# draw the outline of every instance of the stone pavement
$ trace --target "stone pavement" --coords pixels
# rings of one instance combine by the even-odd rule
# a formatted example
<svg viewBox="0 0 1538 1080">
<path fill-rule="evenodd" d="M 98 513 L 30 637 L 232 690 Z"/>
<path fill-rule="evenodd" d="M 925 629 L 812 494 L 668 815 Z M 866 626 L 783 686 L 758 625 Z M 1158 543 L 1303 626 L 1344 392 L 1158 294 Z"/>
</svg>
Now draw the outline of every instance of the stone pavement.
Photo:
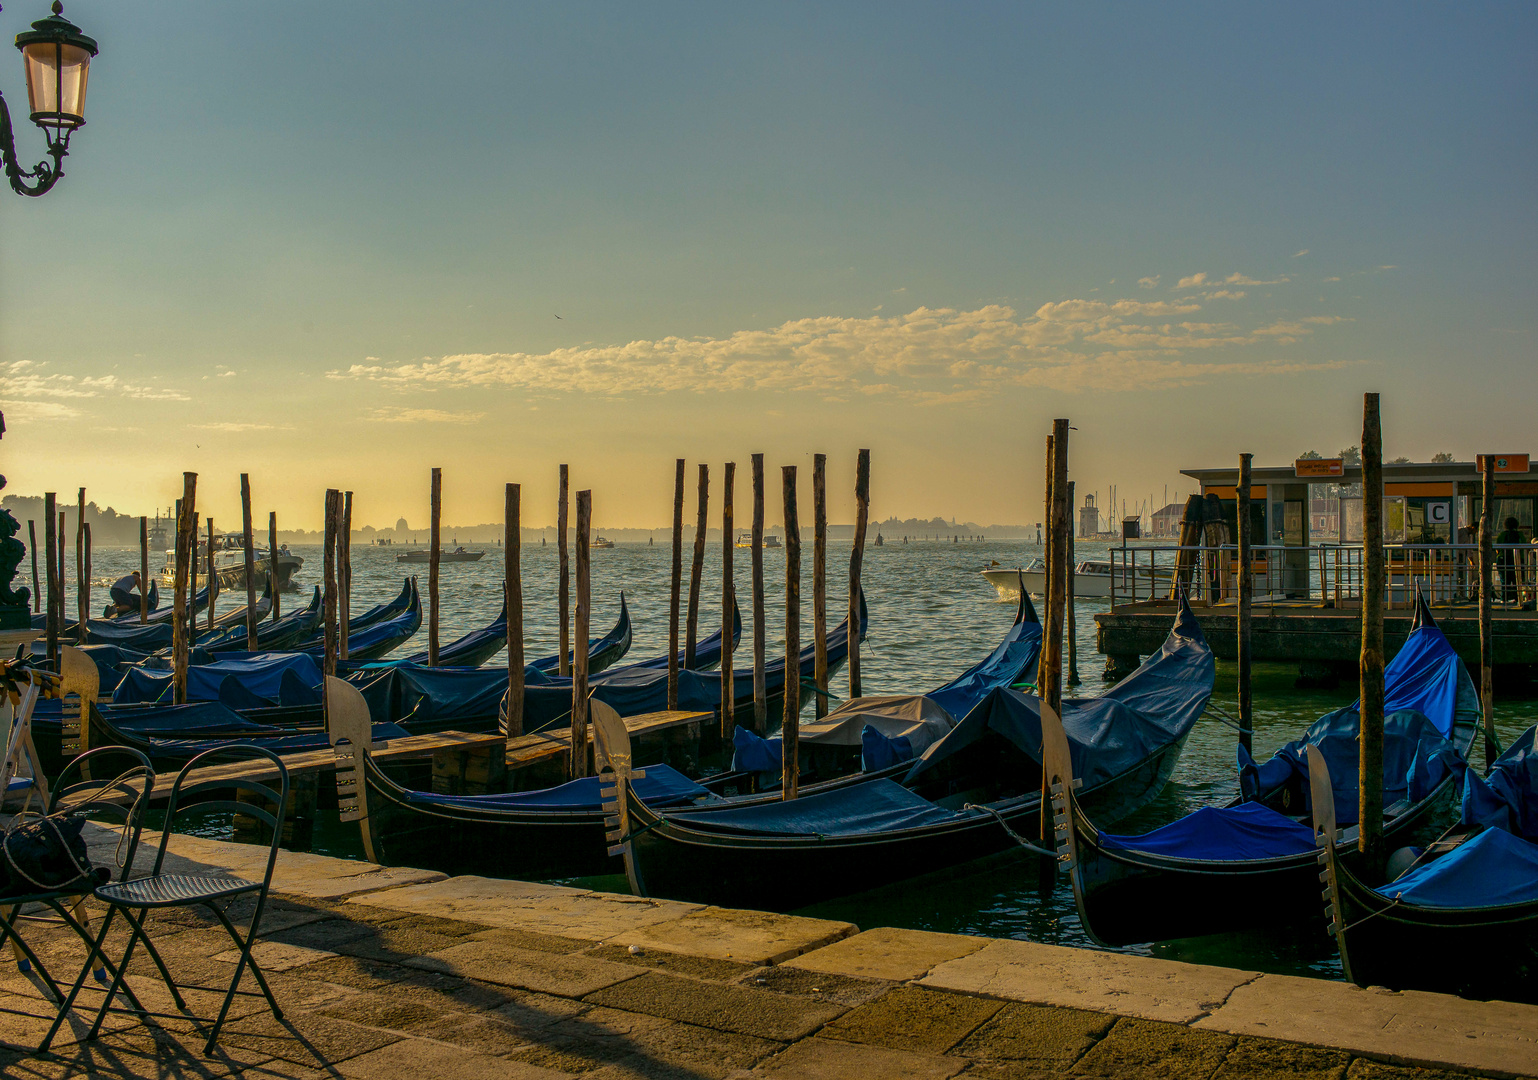
<svg viewBox="0 0 1538 1080">
<path fill-rule="evenodd" d="M 761 1077 L 776 1080 L 890 1077 L 1347 1078 L 1351 1080 L 1437 1080 L 1458 1076 L 1538 1076 L 1538 1008 L 1380 990 L 1052 946 L 892 929 L 859 930 L 850 924 L 612 895 L 546 885 L 378 868 L 323 856 L 283 854 L 257 955 L 287 1016 L 278 1023 L 260 997 L 240 997 L 213 1056 L 204 1059 L 194 1023 L 181 1017 L 146 1024 L 114 1014 L 97 1041 L 81 1043 L 89 1020 L 74 1016 L 50 1055 L 32 1055 L 50 1006 L 6 958 L 0 969 L 0 1076 L 22 1080 L 74 1076 L 307 1078 L 505 1080 Z M 215 984 L 233 972 L 231 942 L 214 920 L 185 912 L 152 919 L 152 933 L 178 980 Z M 255 848 L 176 836 L 182 871 L 248 865 Z M 58 973 L 73 976 L 84 953 L 75 937 L 34 923 L 24 932 Z M 136 956 L 129 979 L 148 1009 L 171 1010 L 147 960 Z M 218 1006 L 216 994 L 192 992 L 191 1007 L 204 1015 Z M 86 1004 L 100 1004 L 100 989 L 84 993 Z"/>
</svg>

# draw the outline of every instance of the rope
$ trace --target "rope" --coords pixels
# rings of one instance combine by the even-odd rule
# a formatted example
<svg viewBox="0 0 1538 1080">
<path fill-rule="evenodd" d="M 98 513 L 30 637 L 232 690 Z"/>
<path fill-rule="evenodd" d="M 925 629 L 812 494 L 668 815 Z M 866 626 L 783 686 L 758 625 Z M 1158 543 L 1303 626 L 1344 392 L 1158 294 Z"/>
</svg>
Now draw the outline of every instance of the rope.
<svg viewBox="0 0 1538 1080">
<path fill-rule="evenodd" d="M 1205 710 L 1217 719 L 1240 733 L 1253 735 L 1253 728 L 1245 728 L 1239 720 L 1219 707 L 1213 705 L 1209 700 Z"/>
<path fill-rule="evenodd" d="M 963 806 L 963 811 L 974 810 L 980 810 L 992 815 L 1005 832 L 1021 847 L 1034 853 L 1056 860 L 1057 852 L 1043 848 L 1028 841 L 1017 833 L 997 810 L 985 805 L 968 803 Z"/>
</svg>

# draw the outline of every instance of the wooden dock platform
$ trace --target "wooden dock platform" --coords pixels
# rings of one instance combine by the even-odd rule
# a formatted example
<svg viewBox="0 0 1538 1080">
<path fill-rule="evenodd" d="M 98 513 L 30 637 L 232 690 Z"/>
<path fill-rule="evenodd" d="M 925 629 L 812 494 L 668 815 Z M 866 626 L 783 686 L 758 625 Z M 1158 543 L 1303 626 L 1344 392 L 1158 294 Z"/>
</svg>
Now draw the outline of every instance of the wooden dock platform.
<svg viewBox="0 0 1538 1080">
<path fill-rule="evenodd" d="M 535 789 L 560 782 L 566 777 L 571 737 L 570 727 L 561 727 L 507 739 L 506 768 L 517 775 L 510 786 L 517 790 Z M 623 718 L 639 762 L 661 760 L 666 754 L 666 746 L 656 745 L 663 742 L 672 744 L 674 748 L 698 743 L 702 733 L 702 724 L 715 716 L 713 712 L 675 710 L 641 714 Z M 590 727 L 588 745 L 592 747 L 592 731 Z"/>
<path fill-rule="evenodd" d="M 1359 662 L 1361 614 L 1357 607 L 1327 608 L 1315 603 L 1301 603 L 1256 605 L 1252 610 L 1252 654 L 1255 661 L 1297 663 L 1305 676 L 1325 679 L 1330 671 L 1355 671 Z M 1124 674 L 1136 667 L 1139 658 L 1157 653 L 1169 631 L 1177 606 L 1168 599 L 1118 605 L 1113 611 L 1095 615 L 1098 649 L 1107 659 L 1107 673 Z M 1498 673 L 1507 676 L 1538 673 L 1538 612 L 1498 609 L 1493 620 L 1494 662 Z M 1478 611 L 1475 605 L 1433 607 L 1432 616 L 1462 660 L 1476 668 L 1480 661 Z M 1194 605 L 1192 609 L 1217 658 L 1229 660 L 1237 659 L 1237 611 L 1232 602 L 1211 607 Z M 1414 610 L 1402 607 L 1386 612 L 1384 636 L 1387 659 L 1393 657 L 1410 631 Z"/>
</svg>

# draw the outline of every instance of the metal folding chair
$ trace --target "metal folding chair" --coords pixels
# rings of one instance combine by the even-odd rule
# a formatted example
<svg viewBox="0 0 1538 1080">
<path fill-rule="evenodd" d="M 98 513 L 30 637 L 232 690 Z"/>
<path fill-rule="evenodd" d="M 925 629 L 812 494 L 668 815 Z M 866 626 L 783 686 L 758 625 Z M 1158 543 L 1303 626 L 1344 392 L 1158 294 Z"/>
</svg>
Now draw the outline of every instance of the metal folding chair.
<svg viewBox="0 0 1538 1080">
<path fill-rule="evenodd" d="M 224 1000 L 208 1034 L 204 1053 L 211 1054 L 236 994 L 257 996 L 256 992 L 239 990 L 239 984 L 248 966 L 277 1021 L 284 1016 L 251 952 L 267 898 L 278 852 L 289 791 L 289 775 L 281 759 L 270 751 L 247 743 L 207 750 L 185 764 L 170 790 L 158 852 L 149 876 L 100 886 L 93 895 L 109 907 L 95 944 L 100 954 L 113 918 L 120 910 L 130 929 L 128 943 L 86 1040 L 95 1040 L 108 1011 L 133 1012 L 143 1020 L 151 1016 L 186 1018 L 191 1016 L 180 990 L 224 991 Z M 153 1013 L 133 1003 L 129 1009 L 113 1009 L 112 1001 L 128 970 L 136 945 L 141 941 L 155 955 L 144 925 L 151 910 L 198 905 L 208 908 L 223 926 L 241 952 L 228 988 L 177 983 L 156 956 L 156 965 L 180 1013 Z M 162 872 L 169 840 L 178 814 L 193 808 L 199 811 L 227 810 L 262 821 L 272 832 L 264 876 L 260 882 L 251 882 L 227 873 L 181 874 Z M 221 776 L 199 780 L 194 773 L 218 758 L 224 766 L 243 759 L 270 763 L 280 781 L 276 788 L 257 779 L 221 769 Z M 251 892 L 256 894 L 254 913 L 243 937 L 222 907 Z M 89 974 L 83 969 L 40 1051 L 46 1049 Z M 200 798 L 207 792 L 254 794 L 260 801 L 239 801 L 230 797 Z"/>
<path fill-rule="evenodd" d="M 155 775 L 149 759 L 136 750 L 124 747 L 105 747 L 77 757 L 59 775 L 46 809 L 49 815 L 70 812 L 93 818 L 105 817 L 119 822 L 121 832 L 117 851 L 120 882 L 130 876 Z M 41 904 L 54 914 L 48 921 L 62 923 L 79 936 L 89 950 L 83 970 L 88 973 L 99 957 L 102 965 L 95 970 L 98 981 L 105 984 L 113 966 L 99 950 L 89 930 L 89 917 L 82 909 L 82 902 L 93 893 L 95 882 L 76 882 L 65 888 L 38 888 L 26 893 L 9 895 L 0 901 L 0 948 L 9 943 L 23 973 L 35 970 L 46 993 L 60 1009 L 54 1024 L 55 1031 L 65 1015 L 65 990 L 24 938 L 17 923 L 37 917 L 21 915 L 23 906 Z M 132 1001 L 132 993 L 124 986 L 125 995 Z M 157 965 L 161 961 L 157 953 L 151 953 Z"/>
</svg>

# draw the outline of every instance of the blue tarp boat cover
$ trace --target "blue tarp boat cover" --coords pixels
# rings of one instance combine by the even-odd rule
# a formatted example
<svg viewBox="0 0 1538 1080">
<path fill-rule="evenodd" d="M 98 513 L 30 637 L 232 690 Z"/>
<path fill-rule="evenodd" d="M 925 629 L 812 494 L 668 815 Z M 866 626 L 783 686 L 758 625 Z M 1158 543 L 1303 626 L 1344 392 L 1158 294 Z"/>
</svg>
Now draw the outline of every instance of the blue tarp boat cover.
<svg viewBox="0 0 1538 1080">
<path fill-rule="evenodd" d="M 1102 847 L 1184 858 L 1216 861 L 1243 861 L 1291 856 L 1314 851 L 1315 845 L 1312 829 L 1259 803 L 1249 802 L 1226 808 L 1204 807 L 1169 824 L 1142 835 L 1098 834 Z"/>
<path fill-rule="evenodd" d="M 889 779 L 884 778 L 791 800 L 725 810 L 716 809 L 705 812 L 681 811 L 669 814 L 670 819 L 689 826 L 719 831 L 764 835 L 849 836 L 874 834 L 944 823 L 969 815 L 941 808 Z"/>
<path fill-rule="evenodd" d="M 249 721 L 218 702 L 196 702 L 183 705 L 161 705 L 120 707 L 109 705 L 99 707 L 102 716 L 118 729 L 137 736 L 175 738 L 210 731 L 238 731 L 258 734 L 279 732 L 283 729 Z M 33 714 L 34 722 L 56 728 L 62 720 L 62 704 L 57 698 L 38 701 Z"/>
<path fill-rule="evenodd" d="M 460 666 L 460 657 L 480 654 L 490 648 L 492 656 L 505 647 L 508 633 L 506 607 L 505 603 L 495 619 L 487 626 L 469 633 L 439 649 L 439 664 L 443 666 Z M 428 650 L 424 650 L 402 658 L 398 662 L 427 665 L 429 658 Z"/>
<path fill-rule="evenodd" d="M 603 781 L 598 777 L 584 777 L 549 789 L 512 793 L 454 796 L 415 791 L 408 794 L 409 801 L 416 804 L 496 810 L 598 811 L 602 809 L 600 782 L 612 784 L 612 777 Z M 685 806 L 704 798 L 716 798 L 709 791 L 667 765 L 646 765 L 642 779 L 632 781 L 633 789 L 647 805 L 658 807 Z"/>
<path fill-rule="evenodd" d="M 1487 829 L 1444 856 L 1414 869 L 1376 890 L 1380 895 L 1418 906 L 1448 908 L 1478 908 L 1538 902 L 1538 846 L 1499 828 Z"/>
<path fill-rule="evenodd" d="M 1487 778 L 1481 778 L 1472 770 L 1466 771 L 1462 799 L 1462 822 L 1467 825 L 1478 824 L 1500 829 L 1531 840 L 1538 840 L 1538 754 L 1534 748 L 1536 728 L 1529 728 L 1496 762 Z"/>
<path fill-rule="evenodd" d="M 399 664 L 360 670 L 353 679 L 372 676 L 360 689 L 375 722 L 392 722 L 423 725 L 496 716 L 503 696 L 506 692 L 508 676 L 504 669 L 456 668 L 433 668 L 405 662 Z M 567 689 L 568 709 L 570 693 Z"/>
<path fill-rule="evenodd" d="M 306 685 L 317 686 L 321 683 L 321 669 L 313 657 L 306 653 L 277 652 L 273 653 L 242 654 L 237 658 L 224 658 L 210 664 L 189 666 L 187 676 L 188 699 L 194 701 L 217 701 L 221 699 L 221 689 L 227 679 L 233 678 L 251 695 L 274 702 L 279 700 L 284 673 L 290 671 Z M 171 692 L 172 672 L 135 668 L 128 671 L 114 693 L 113 702 L 119 704 L 159 701 Z"/>
<path fill-rule="evenodd" d="M 1296 776 L 1302 779 L 1303 804 L 1300 813 L 1311 812 L 1310 790 L 1307 784 L 1306 746 L 1317 745 L 1329 766 L 1335 799 L 1336 821 L 1342 826 L 1356 823 L 1359 810 L 1358 711 L 1344 708 L 1315 721 L 1303 738 L 1284 745 L 1265 765 L 1256 766 L 1240 746 L 1240 788 L 1246 801 L 1260 800 Z M 1451 742 L 1442 736 L 1437 724 L 1418 711 L 1403 710 L 1384 717 L 1384 803 L 1387 807 L 1404 798 L 1414 803 L 1428 796 L 1449 774 L 1460 778 L 1466 766 Z"/>
<path fill-rule="evenodd" d="M 876 772 L 913 758 L 914 752 L 911 740 L 906 736 L 887 737 L 870 725 L 866 725 L 862 730 L 862 772 Z"/>
<path fill-rule="evenodd" d="M 1161 749 L 1184 738 L 1204 710 L 1212 691 L 1215 672 L 1213 654 L 1184 598 L 1174 624 L 1160 651 L 1105 694 L 1097 698 L 1063 699 L 1062 721 L 1069 740 L 1075 777 L 1089 790 L 1123 773 Z M 948 734 L 927 749 L 904 780 L 910 784 L 943 761 L 982 740 L 990 731 L 1003 737 L 1039 763 L 1042 742 L 1038 698 L 1007 687 L 996 688 Z"/>
<path fill-rule="evenodd" d="M 1436 625 L 1423 625 L 1411 631 L 1404 646 L 1385 669 L 1385 805 L 1406 797 L 1418 802 L 1449 774 L 1461 774 L 1464 764 L 1451 740 L 1459 720 L 1469 724 L 1479 713 L 1479 698 L 1464 665 Z M 1238 753 L 1241 791 L 1246 800 L 1261 799 L 1296 777 L 1307 778 L 1306 745 L 1318 745 L 1329 763 L 1336 796 L 1337 823 L 1344 825 L 1357 822 L 1357 800 L 1359 701 L 1316 720 L 1303 737 L 1284 746 L 1268 761 L 1258 766 L 1241 747 Z M 1301 785 L 1307 810 L 1308 785 Z"/>
<path fill-rule="evenodd" d="M 983 660 L 950 682 L 925 695 L 942 707 L 957 722 L 966 716 L 997 687 L 1013 684 L 1023 672 L 1033 670 L 1041 646 L 1042 628 L 1039 622 L 1022 620 L 1013 625 L 1003 641 Z"/>
</svg>

